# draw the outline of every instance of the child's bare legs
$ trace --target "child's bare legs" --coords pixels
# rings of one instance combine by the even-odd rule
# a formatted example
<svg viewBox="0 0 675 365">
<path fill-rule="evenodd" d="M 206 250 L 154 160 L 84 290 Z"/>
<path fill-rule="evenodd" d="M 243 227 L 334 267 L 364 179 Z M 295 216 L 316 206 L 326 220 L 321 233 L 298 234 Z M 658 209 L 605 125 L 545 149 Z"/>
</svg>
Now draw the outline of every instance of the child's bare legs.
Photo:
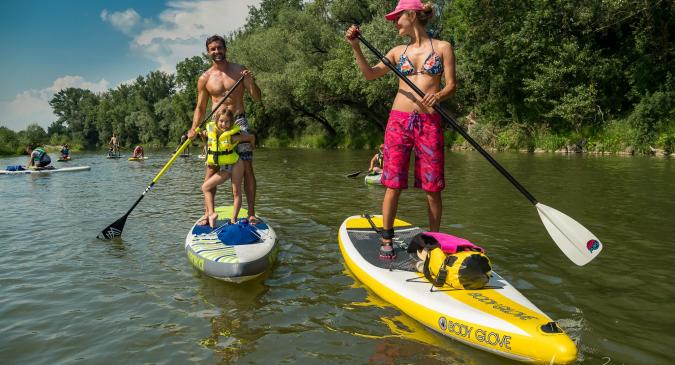
<svg viewBox="0 0 675 365">
<path fill-rule="evenodd" d="M 233 215 L 231 219 L 231 223 L 236 223 L 241 206 L 242 200 L 241 186 L 244 174 L 244 167 L 243 162 L 239 161 L 232 167 L 231 180 L 232 184 L 233 204 Z"/>
<path fill-rule="evenodd" d="M 212 176 L 218 172 L 220 168 L 219 166 L 211 166 L 207 165 L 205 169 L 205 174 L 204 183 Z M 203 216 L 199 219 L 198 224 L 200 225 L 204 225 L 208 224 L 208 217 L 209 213 L 205 202 L 205 211 Z M 208 193 L 211 194 L 211 199 L 215 201 L 215 195 L 217 191 L 217 187 L 215 187 Z M 206 203 L 206 196 L 205 201 Z"/>
<path fill-rule="evenodd" d="M 217 185 L 221 184 L 230 178 L 230 173 L 226 171 L 221 171 L 214 174 L 206 180 L 202 186 L 202 191 L 204 194 L 205 205 L 206 211 L 206 215 L 210 227 L 215 229 L 215 223 L 217 219 L 217 215 L 214 208 L 215 192 Z"/>
</svg>

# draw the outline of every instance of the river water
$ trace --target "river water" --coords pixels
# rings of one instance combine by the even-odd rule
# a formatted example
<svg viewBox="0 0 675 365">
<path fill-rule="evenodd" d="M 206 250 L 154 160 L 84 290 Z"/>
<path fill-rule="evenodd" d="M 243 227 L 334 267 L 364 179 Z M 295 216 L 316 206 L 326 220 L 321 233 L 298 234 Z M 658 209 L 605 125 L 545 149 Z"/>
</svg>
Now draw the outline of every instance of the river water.
<svg viewBox="0 0 675 365">
<path fill-rule="evenodd" d="M 262 149 L 255 151 L 255 169 L 258 179 L 258 211 L 275 229 L 282 245 L 276 266 L 262 279 L 240 285 L 224 283 L 195 273 L 182 248 L 186 234 L 203 209 L 199 185 L 203 177 L 203 166 L 197 158 L 178 159 L 129 217 L 121 241 L 98 241 L 96 234 L 126 212 L 171 155 L 168 151 L 150 151 L 148 161 L 107 160 L 99 153 L 75 154 L 67 166 L 90 165 L 91 171 L 34 176 L 0 176 L 0 245 L 0 362 L 6 364 L 69 364 L 154 363 L 158 364 L 273 363 L 329 364 L 404 363 L 512 364 L 507 360 L 469 347 L 431 332 L 369 292 L 347 272 L 337 244 L 337 230 L 345 217 L 366 212 L 379 213 L 384 189 L 365 185 L 362 178 L 350 179 L 344 175 L 366 168 L 373 151 Z M 531 204 L 476 152 L 447 152 L 442 229 L 486 247 L 495 269 L 549 316 L 557 320 L 579 346 L 579 364 L 673 364 L 675 288 L 666 280 L 674 276 L 675 162 L 671 159 L 608 156 L 500 153 L 493 154 L 538 200 L 569 215 L 595 233 L 606 245 L 598 258 L 582 268 L 573 264 L 556 248 Z M 402 194 L 399 217 L 422 226 L 427 226 L 424 193 L 412 188 Z M 0 166 L 24 163 L 25 157 L 0 158 Z M 232 200 L 222 192 L 217 201 L 225 205 Z"/>
</svg>

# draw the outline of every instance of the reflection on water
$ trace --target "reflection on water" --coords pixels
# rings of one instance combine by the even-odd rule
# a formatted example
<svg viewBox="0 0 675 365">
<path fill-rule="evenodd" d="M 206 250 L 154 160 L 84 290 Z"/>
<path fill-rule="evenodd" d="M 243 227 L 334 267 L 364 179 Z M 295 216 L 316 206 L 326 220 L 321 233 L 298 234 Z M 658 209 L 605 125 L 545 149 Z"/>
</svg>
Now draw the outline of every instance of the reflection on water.
<svg viewBox="0 0 675 365">
<path fill-rule="evenodd" d="M 399 312 L 392 305 L 378 297 L 356 279 L 354 275 L 345 267 L 342 273 L 353 278 L 354 282 L 349 289 L 366 290 L 366 297 L 361 301 L 348 303 L 345 308 L 353 312 L 352 316 L 362 316 L 366 318 L 372 318 L 367 312 L 379 317 L 375 326 L 369 326 L 373 333 L 363 333 L 368 328 L 345 324 L 337 328 L 325 327 L 332 331 L 342 331 L 354 336 L 365 338 L 376 341 L 372 355 L 368 358 L 369 362 L 381 364 L 407 363 L 444 364 L 451 363 L 476 364 L 476 357 L 482 357 L 480 353 L 474 354 L 474 359 L 468 354 L 474 350 L 458 344 L 432 331 L 410 317 Z"/>
<path fill-rule="evenodd" d="M 266 333 L 254 327 L 249 327 L 248 323 L 255 320 L 256 311 L 249 309 L 258 307 L 261 299 L 268 289 L 264 284 L 265 275 L 248 282 L 241 284 L 225 283 L 199 274 L 202 280 L 202 285 L 198 294 L 205 304 L 210 308 L 191 315 L 196 317 L 208 319 L 211 323 L 212 330 L 210 334 L 199 341 L 200 345 L 213 351 L 215 356 L 224 358 L 229 362 L 235 361 L 255 348 L 256 341 Z"/>
<path fill-rule="evenodd" d="M 0 221 L 0 240 L 4 252 L 0 259 L 0 358 L 8 364 L 111 363 L 301 363 L 305 364 L 414 363 L 507 364 L 512 362 L 458 343 L 429 330 L 371 294 L 346 271 L 337 244 L 337 228 L 348 215 L 379 212 L 384 189 L 365 185 L 362 176 L 351 180 L 344 175 L 366 168 L 373 151 L 260 150 L 256 150 L 255 165 L 258 182 L 258 211 L 274 228 L 282 242 L 277 265 L 263 278 L 241 285 L 224 283 L 195 273 L 184 254 L 183 239 L 194 222 L 204 209 L 199 189 L 204 167 L 198 159 L 178 159 L 130 215 L 121 239 L 113 242 L 96 240 L 98 232 L 124 214 L 170 157 L 168 151 L 149 151 L 147 161 L 106 160 L 101 154 L 76 154 L 68 166 L 91 165 L 90 171 L 46 175 L 0 176 L 0 195 L 3 217 Z M 442 229 L 486 247 L 497 271 L 562 326 L 579 345 L 580 360 L 588 364 L 611 363 L 673 364 L 671 347 L 675 340 L 675 321 L 671 315 L 674 290 L 666 279 L 673 276 L 672 214 L 675 210 L 673 162 L 669 159 L 513 154 L 496 154 L 496 158 L 539 200 L 569 215 L 593 231 L 606 244 L 603 253 L 589 265 L 580 268 L 568 261 L 548 236 L 533 207 L 476 152 L 447 153 Z M 425 194 L 412 188 L 401 195 L 399 215 L 409 221 L 426 226 Z M 23 163 L 25 158 L 0 158 L 0 166 Z M 222 188 L 217 199 L 221 205 L 232 202 Z"/>
</svg>

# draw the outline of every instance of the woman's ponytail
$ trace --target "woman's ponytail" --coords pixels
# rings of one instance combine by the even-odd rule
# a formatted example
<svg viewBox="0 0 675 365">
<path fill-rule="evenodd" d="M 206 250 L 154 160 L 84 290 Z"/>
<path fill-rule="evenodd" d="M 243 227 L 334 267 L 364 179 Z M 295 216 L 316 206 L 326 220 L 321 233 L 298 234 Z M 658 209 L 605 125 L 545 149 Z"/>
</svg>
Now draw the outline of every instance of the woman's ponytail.
<svg viewBox="0 0 675 365">
<path fill-rule="evenodd" d="M 423 26 L 426 26 L 429 22 L 434 16 L 434 7 L 432 3 L 428 2 L 423 4 L 423 9 L 418 11 L 417 12 L 417 18 Z"/>
</svg>

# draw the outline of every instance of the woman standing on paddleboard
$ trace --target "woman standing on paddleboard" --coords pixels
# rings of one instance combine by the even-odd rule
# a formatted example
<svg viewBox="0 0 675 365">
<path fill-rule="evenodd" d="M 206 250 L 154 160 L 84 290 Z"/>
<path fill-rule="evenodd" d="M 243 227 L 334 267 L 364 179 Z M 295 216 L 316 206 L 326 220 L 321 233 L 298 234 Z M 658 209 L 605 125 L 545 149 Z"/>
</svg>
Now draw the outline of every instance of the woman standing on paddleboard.
<svg viewBox="0 0 675 365">
<path fill-rule="evenodd" d="M 382 205 L 383 218 L 382 244 L 379 255 L 383 259 L 394 259 L 395 255 L 392 244 L 394 234 L 393 225 L 401 191 L 407 187 L 410 152 L 415 149 L 415 186 L 426 191 L 430 231 L 439 231 L 442 211 L 441 191 L 445 188 L 444 171 L 444 153 L 443 130 L 440 115 L 434 112 L 433 106 L 452 95 L 455 90 L 455 69 L 454 54 L 450 42 L 430 38 L 425 29 L 426 25 L 433 16 L 433 8 L 431 4 L 423 4 L 418 0 L 400 0 L 394 11 L 386 15 L 386 19 L 394 22 L 400 36 L 410 37 L 409 43 L 393 47 L 385 57 L 426 94 L 424 98 L 419 98 L 412 89 L 401 80 L 392 107 L 387 124 L 384 140 L 384 168 L 381 183 L 387 188 Z M 359 30 L 355 25 L 346 31 L 346 37 L 352 47 L 358 65 L 366 80 L 374 80 L 386 74 L 389 70 L 387 66 L 381 62 L 371 68 L 364 56 L 357 38 Z M 442 79 L 446 84 L 441 87 Z"/>
</svg>

